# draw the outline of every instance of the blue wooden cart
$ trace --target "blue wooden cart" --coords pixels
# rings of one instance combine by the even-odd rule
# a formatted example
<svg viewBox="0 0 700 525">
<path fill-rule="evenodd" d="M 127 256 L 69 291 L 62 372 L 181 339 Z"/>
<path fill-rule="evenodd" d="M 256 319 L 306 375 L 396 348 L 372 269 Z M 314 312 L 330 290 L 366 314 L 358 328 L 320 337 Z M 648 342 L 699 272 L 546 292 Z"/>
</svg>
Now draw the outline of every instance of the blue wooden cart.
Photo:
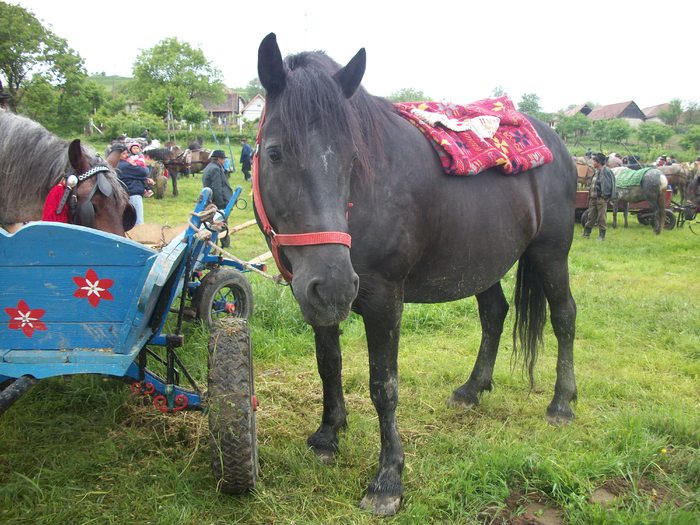
<svg viewBox="0 0 700 525">
<path fill-rule="evenodd" d="M 243 274 L 250 267 L 212 253 L 203 232 L 211 226 L 199 216 L 210 200 L 211 190 L 203 188 L 187 229 L 159 252 L 125 238 L 81 226 L 43 222 L 32 223 L 10 235 L 0 229 L 0 414 L 40 379 L 79 374 L 99 374 L 128 380 L 134 392 L 151 396 L 156 407 L 167 413 L 186 409 L 207 410 L 211 434 L 212 465 L 220 490 L 236 494 L 253 489 L 257 475 L 257 457 L 252 360 L 247 320 L 252 308 L 252 289 Z M 194 313 L 213 329 L 209 344 L 208 390 L 204 393 L 187 371 L 176 351 L 184 343 L 180 330 L 187 312 Z M 219 218 L 227 218 L 240 194 L 240 186 Z M 219 233 L 212 229 L 211 241 L 215 243 Z M 175 322 L 166 323 L 169 314 L 176 314 Z M 151 370 L 157 366 L 161 375 Z"/>
</svg>

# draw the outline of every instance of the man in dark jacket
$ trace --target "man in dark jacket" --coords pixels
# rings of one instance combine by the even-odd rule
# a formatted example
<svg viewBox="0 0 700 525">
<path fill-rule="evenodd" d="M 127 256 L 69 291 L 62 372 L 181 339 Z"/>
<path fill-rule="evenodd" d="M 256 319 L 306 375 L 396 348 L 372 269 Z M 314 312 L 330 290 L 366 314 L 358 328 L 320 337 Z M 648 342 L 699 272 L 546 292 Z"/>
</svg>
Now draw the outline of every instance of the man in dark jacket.
<svg viewBox="0 0 700 525">
<path fill-rule="evenodd" d="M 244 175 L 245 181 L 251 181 L 251 171 L 253 151 L 251 147 L 245 139 L 241 140 L 242 148 L 240 160 L 241 165 Z"/>
<path fill-rule="evenodd" d="M 210 161 L 203 171 L 202 180 L 203 187 L 209 187 L 212 191 L 212 202 L 220 209 L 224 209 L 227 205 L 233 193 L 231 186 L 229 184 L 224 168 L 224 164 L 226 156 L 223 150 L 214 150 L 210 157 Z"/>
<path fill-rule="evenodd" d="M 599 235 L 598 240 L 604 240 L 607 228 L 606 221 L 608 201 L 614 198 L 616 191 L 615 177 L 612 171 L 606 165 L 607 157 L 601 153 L 597 153 L 592 157 L 595 174 L 590 188 L 588 215 L 584 230 L 583 237 L 589 238 L 593 227 L 597 225 L 599 229 Z"/>
<path fill-rule="evenodd" d="M 203 187 L 209 187 L 212 191 L 212 201 L 218 209 L 225 209 L 234 192 L 229 184 L 227 176 L 224 167 L 226 156 L 223 150 L 214 150 L 210 157 L 210 161 L 203 171 L 202 180 Z M 229 246 L 230 242 L 228 232 L 221 238 L 221 245 L 225 248 Z"/>
</svg>

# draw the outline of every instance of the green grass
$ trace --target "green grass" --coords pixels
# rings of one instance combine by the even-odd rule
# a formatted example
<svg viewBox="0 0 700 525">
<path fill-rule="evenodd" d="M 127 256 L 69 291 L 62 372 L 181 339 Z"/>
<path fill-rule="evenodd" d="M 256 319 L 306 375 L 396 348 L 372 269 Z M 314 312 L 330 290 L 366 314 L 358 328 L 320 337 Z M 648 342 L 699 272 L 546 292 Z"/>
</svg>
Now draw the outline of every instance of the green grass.
<svg viewBox="0 0 700 525">
<path fill-rule="evenodd" d="M 446 407 L 446 398 L 469 376 L 481 335 L 474 298 L 441 305 L 406 305 L 399 361 L 401 386 L 398 420 L 406 455 L 404 504 L 398 516 L 381 520 L 356 507 L 376 468 L 379 442 L 377 418 L 368 393 L 367 351 L 361 319 L 354 315 L 343 324 L 344 387 L 349 413 L 349 429 L 341 436 L 340 453 L 334 465 L 322 465 L 306 448 L 305 439 L 319 425 L 322 391 L 316 370 L 312 330 L 304 323 L 289 289 L 251 274 L 256 310 L 251 320 L 257 396 L 261 404 L 257 417 L 261 477 L 255 493 L 241 498 L 216 494 L 210 468 L 206 416 L 195 412 L 166 416 L 131 396 L 125 384 L 92 376 L 44 380 L 0 418 L 0 524 L 193 524 L 442 523 L 511 523 L 535 501 L 558 513 L 561 524 L 697 524 L 700 520 L 700 324 L 696 309 L 700 286 L 697 270 L 700 238 L 686 228 L 655 235 L 633 219 L 628 230 L 609 230 L 605 243 L 581 239 L 579 226 L 570 257 L 572 290 L 578 306 L 576 365 L 579 400 L 573 425 L 555 429 L 543 420 L 555 377 L 556 343 L 549 325 L 536 371 L 536 387 L 532 392 L 520 369 L 510 370 L 511 312 L 494 374 L 494 389 L 477 409 L 463 413 Z M 180 197 L 146 201 L 146 222 L 184 224 L 201 186 L 200 175 L 180 180 Z M 206 379 L 206 331 L 197 324 L 186 324 L 183 354 L 199 380 Z M 245 259 L 267 250 L 256 226 L 234 236 L 232 252 Z M 234 172 L 232 185 L 242 183 L 249 208 L 233 212 L 234 225 L 252 217 L 250 185 Z M 600 487 L 615 498 L 606 505 L 591 500 Z M 513 271 L 503 280 L 507 296 L 513 294 Z"/>
</svg>

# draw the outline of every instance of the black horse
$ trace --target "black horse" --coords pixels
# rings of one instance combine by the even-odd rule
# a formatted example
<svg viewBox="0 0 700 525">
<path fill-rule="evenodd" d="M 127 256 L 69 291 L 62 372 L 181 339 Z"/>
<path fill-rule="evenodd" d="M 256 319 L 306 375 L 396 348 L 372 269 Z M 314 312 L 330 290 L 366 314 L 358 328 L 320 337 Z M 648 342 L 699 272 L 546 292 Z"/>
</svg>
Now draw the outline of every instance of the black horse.
<svg viewBox="0 0 700 525">
<path fill-rule="evenodd" d="M 363 49 L 343 68 L 321 52 L 302 53 L 283 60 L 274 33 L 262 40 L 258 60 L 259 79 L 267 92 L 266 111 L 260 131 L 254 188 L 257 219 L 290 283 L 305 320 L 314 328 L 318 367 L 323 386 L 323 413 L 319 429 L 309 437 L 308 443 L 320 456 L 332 456 L 338 448 L 338 431 L 347 425 L 341 377 L 339 323 L 353 310 L 364 318 L 369 356 L 371 398 L 378 413 L 381 442 L 378 471 L 360 505 L 387 516 L 399 510 L 403 489 L 401 479 L 404 457 L 395 416 L 398 399 L 397 361 L 403 302 L 436 303 L 476 295 L 483 333 L 476 363 L 469 379 L 452 393 L 450 404 L 463 407 L 478 405 L 481 393 L 492 388 L 492 374 L 508 306 L 499 280 L 519 260 L 515 297 L 516 313 L 514 334 L 531 377 L 548 305 L 558 345 L 557 379 L 546 417 L 553 423 L 570 422 L 574 416 L 570 404 L 576 397 L 573 357 L 576 309 L 569 287 L 568 256 L 573 234 L 576 185 L 576 172 L 567 148 L 550 127 L 532 118 L 532 123 L 554 156 L 553 162 L 511 177 L 492 170 L 471 177 L 444 176 L 437 154 L 418 129 L 401 117 L 386 100 L 369 95 L 360 85 L 365 69 L 366 55 Z"/>
</svg>

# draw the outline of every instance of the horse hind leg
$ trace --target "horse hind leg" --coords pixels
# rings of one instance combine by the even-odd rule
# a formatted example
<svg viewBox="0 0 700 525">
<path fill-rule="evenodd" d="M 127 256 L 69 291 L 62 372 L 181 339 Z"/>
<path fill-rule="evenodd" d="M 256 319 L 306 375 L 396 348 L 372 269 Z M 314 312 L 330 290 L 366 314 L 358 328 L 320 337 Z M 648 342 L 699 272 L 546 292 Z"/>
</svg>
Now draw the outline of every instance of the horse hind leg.
<svg viewBox="0 0 700 525">
<path fill-rule="evenodd" d="M 482 330 L 481 342 L 474 367 L 467 382 L 454 391 L 448 401 L 448 406 L 468 409 L 478 405 L 480 397 L 484 391 L 491 391 L 493 371 L 504 323 L 509 307 L 499 281 L 487 290 L 476 295 L 477 299 Z"/>
<path fill-rule="evenodd" d="M 556 369 L 556 379 L 553 398 L 546 410 L 546 417 L 548 422 L 555 425 L 570 423 L 575 418 L 570 403 L 577 400 L 577 390 L 575 381 L 573 348 L 575 333 L 576 305 L 570 291 L 567 253 L 558 251 L 552 254 L 552 248 L 543 248 L 531 247 L 521 262 L 526 264 L 525 277 L 529 277 L 531 282 L 539 282 L 540 286 L 535 286 L 530 292 L 537 302 L 537 296 L 543 293 L 549 306 L 551 322 L 558 346 L 558 353 Z"/>
</svg>

